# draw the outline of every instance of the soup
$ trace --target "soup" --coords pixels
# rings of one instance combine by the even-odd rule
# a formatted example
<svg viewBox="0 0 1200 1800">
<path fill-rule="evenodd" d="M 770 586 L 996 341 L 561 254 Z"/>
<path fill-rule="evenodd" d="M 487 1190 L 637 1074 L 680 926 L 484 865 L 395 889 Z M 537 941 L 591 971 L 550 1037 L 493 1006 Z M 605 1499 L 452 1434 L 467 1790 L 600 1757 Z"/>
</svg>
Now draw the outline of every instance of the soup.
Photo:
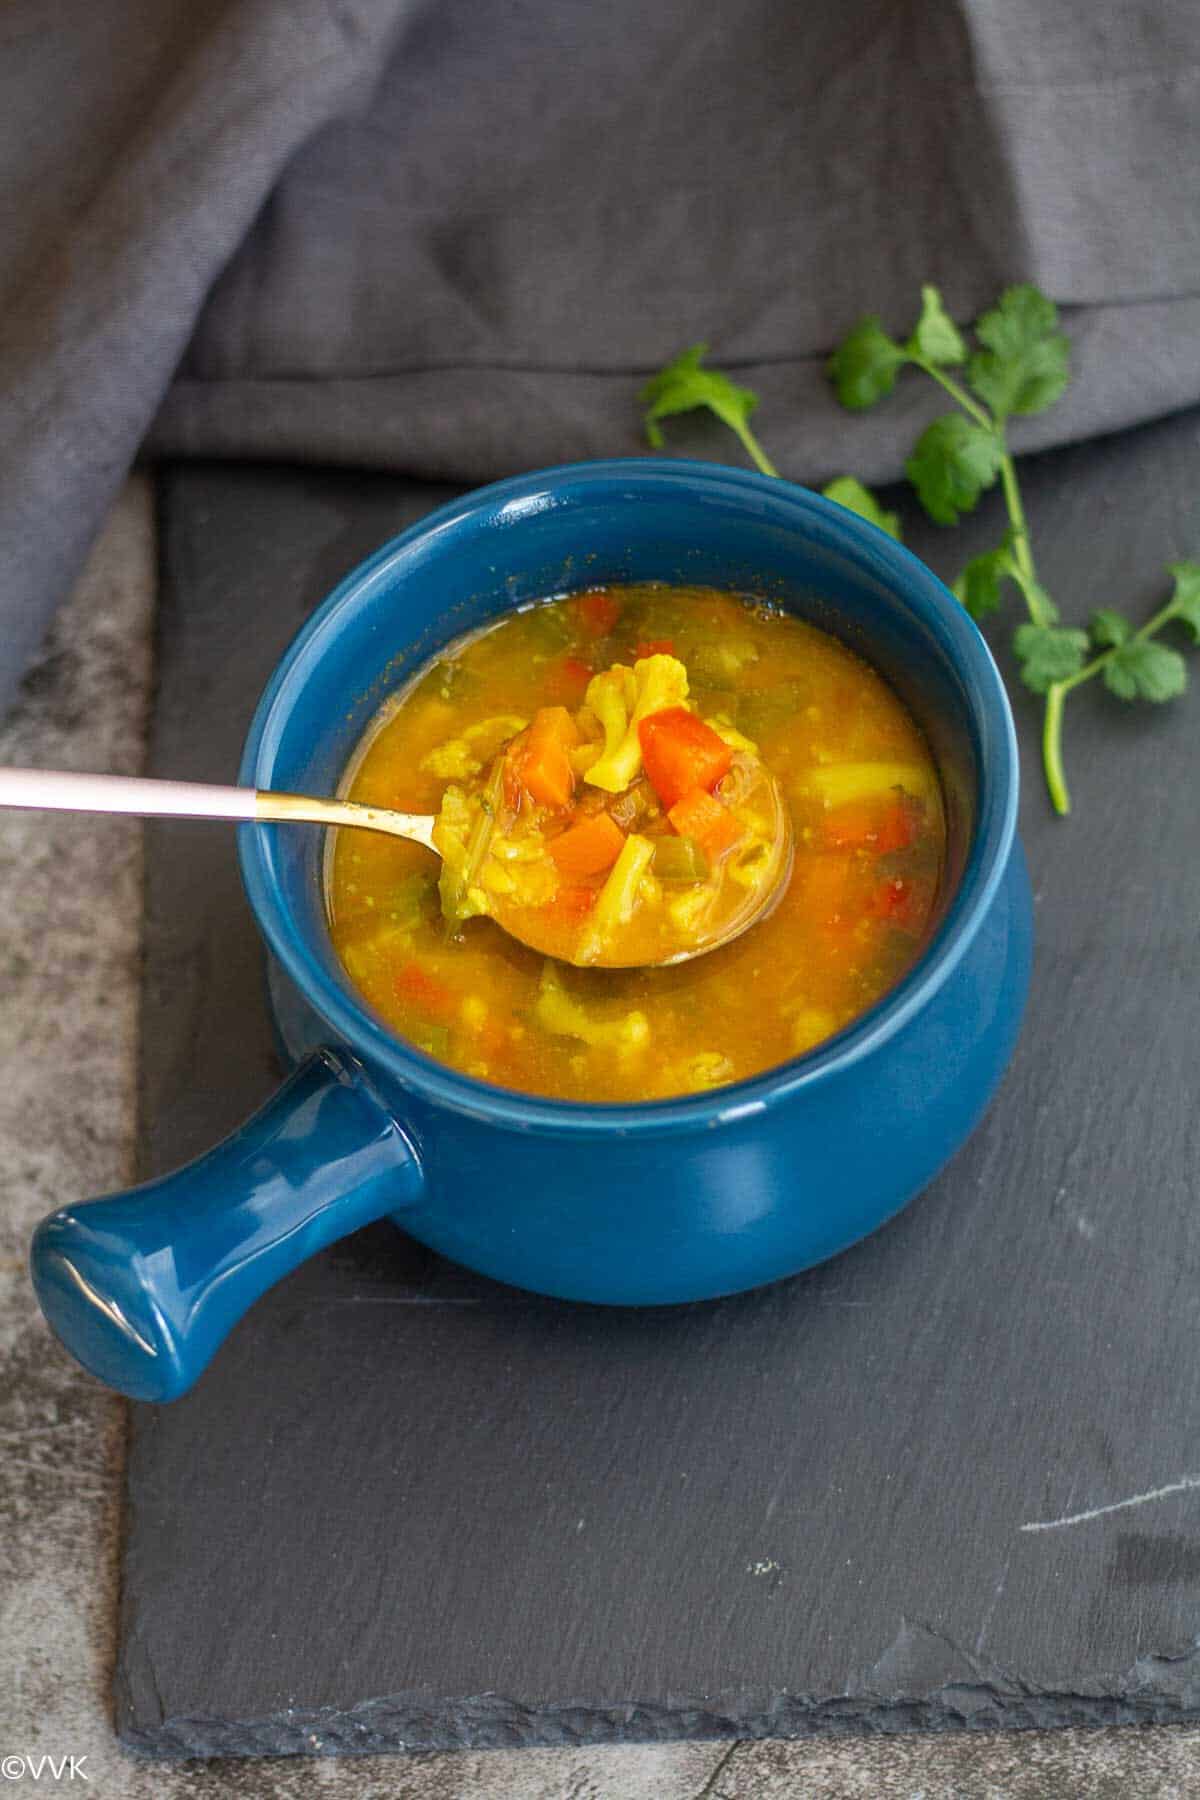
<svg viewBox="0 0 1200 1800">
<path fill-rule="evenodd" d="M 909 968 L 925 942 L 945 849 L 938 775 L 918 727 L 881 677 L 832 635 L 755 599 L 697 588 L 645 585 L 592 590 L 518 611 L 449 648 L 381 711 L 353 761 L 342 791 L 363 804 L 437 813 L 444 865 L 418 846 L 360 831 L 334 834 L 327 871 L 332 940 L 352 981 L 391 1028 L 432 1056 L 482 1081 L 575 1101 L 633 1101 L 693 1093 L 739 1080 L 814 1048 L 872 1006 Z M 766 879 L 773 838 L 763 776 L 789 809 L 796 853 L 776 909 L 731 944 L 674 967 L 595 967 L 598 958 L 656 954 L 714 929 Z M 538 916 L 540 955 L 505 934 L 497 920 Z"/>
</svg>

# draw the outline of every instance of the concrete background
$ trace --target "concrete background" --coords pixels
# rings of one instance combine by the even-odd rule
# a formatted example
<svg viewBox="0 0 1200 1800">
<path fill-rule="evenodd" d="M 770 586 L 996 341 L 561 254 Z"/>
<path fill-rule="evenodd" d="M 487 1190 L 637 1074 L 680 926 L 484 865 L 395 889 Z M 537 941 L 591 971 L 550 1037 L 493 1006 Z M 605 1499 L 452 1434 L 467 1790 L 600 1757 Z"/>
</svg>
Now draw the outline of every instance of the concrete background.
<svg viewBox="0 0 1200 1800">
<path fill-rule="evenodd" d="M 136 823 L 13 814 L 0 817 L 0 1702 L 0 1758 L 44 1755 L 80 1757 L 92 1791 L 119 1800 L 171 1800 L 219 1794 L 271 1797 L 305 1793 L 428 1800 L 818 1800 L 1040 1800 L 1042 1796 L 1182 1797 L 1200 1793 L 1200 1731 L 1179 1727 L 510 1752 L 348 1760 L 152 1764 L 133 1761 L 117 1748 L 109 1721 L 124 1424 L 123 1407 L 69 1362 L 41 1324 L 25 1274 L 26 1245 L 33 1222 L 52 1206 L 129 1181 L 134 1155 L 141 838 Z M 155 569 L 152 489 L 144 476 L 130 481 L 17 711 L 0 730 L 0 763 L 138 771 L 151 684 Z M 12 1773 L 1 1759 L 0 1770 L 13 1794 L 71 1785 Z"/>
</svg>

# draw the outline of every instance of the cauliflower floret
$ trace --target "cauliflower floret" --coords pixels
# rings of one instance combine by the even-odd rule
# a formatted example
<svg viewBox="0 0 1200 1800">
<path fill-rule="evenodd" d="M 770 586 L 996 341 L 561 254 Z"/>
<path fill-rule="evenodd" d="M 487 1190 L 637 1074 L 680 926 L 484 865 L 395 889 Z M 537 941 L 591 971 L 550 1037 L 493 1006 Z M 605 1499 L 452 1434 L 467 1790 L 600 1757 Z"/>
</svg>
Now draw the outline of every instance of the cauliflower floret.
<svg viewBox="0 0 1200 1800">
<path fill-rule="evenodd" d="M 608 876 L 597 900 L 587 928 L 578 948 L 577 960 L 582 963 L 593 961 L 600 955 L 613 931 L 630 920 L 639 902 L 641 887 L 654 855 L 654 843 L 648 838 L 631 832 L 627 837 L 619 855 Z"/>
<path fill-rule="evenodd" d="M 440 779 L 466 781 L 479 772 L 501 746 L 525 728 L 527 721 L 518 715 L 499 715 L 478 722 L 464 731 L 461 736 L 437 746 L 421 759 L 420 769 Z"/>
<path fill-rule="evenodd" d="M 710 727 L 733 749 L 752 756 L 758 757 L 758 747 L 756 743 L 737 730 L 725 714 L 719 713 L 706 720 Z"/>
<path fill-rule="evenodd" d="M 442 744 L 429 752 L 421 759 L 419 767 L 422 771 L 444 780 L 466 781 L 482 769 L 482 761 L 473 754 L 470 744 L 462 737 Z"/>
<path fill-rule="evenodd" d="M 714 901 L 716 889 L 712 883 L 706 882 L 691 885 L 667 901 L 667 912 L 673 926 L 683 939 L 690 940 L 697 937 L 704 920 Z"/>
<path fill-rule="evenodd" d="M 688 1089 L 697 1090 L 719 1085 L 730 1080 L 734 1072 L 734 1065 L 726 1054 L 714 1051 L 696 1053 L 679 1068 L 678 1075 L 681 1085 Z"/>
<path fill-rule="evenodd" d="M 538 860 L 512 860 L 504 863 L 495 852 L 486 859 L 480 878 L 483 888 L 489 893 L 503 896 L 515 906 L 533 908 L 548 905 L 554 899 L 560 885 L 556 865 L 547 857 L 539 856 Z"/>
<path fill-rule="evenodd" d="M 792 1025 L 793 1048 L 799 1054 L 806 1052 L 833 1035 L 838 1027 L 838 1021 L 830 1010 L 815 1006 L 803 1005 L 793 1014 Z"/>
<path fill-rule="evenodd" d="M 547 962 L 544 967 L 533 1015 L 539 1025 L 550 1034 L 574 1038 L 594 1047 L 610 1047 L 625 1055 L 637 1052 L 649 1044 L 650 1030 L 645 1014 L 639 1010 L 632 1011 L 620 1018 L 604 1020 L 594 1018 L 582 1003 L 572 998 L 563 987 L 553 964 Z"/>
<path fill-rule="evenodd" d="M 593 714 L 604 734 L 601 756 L 607 759 L 615 756 L 628 732 L 630 715 L 636 705 L 637 689 L 633 668 L 615 663 L 607 670 L 593 677 L 588 686 L 583 712 Z"/>
<path fill-rule="evenodd" d="M 643 717 L 686 703 L 689 681 L 685 665 L 675 657 L 658 654 L 637 661 L 632 670 L 619 663 L 591 680 L 585 701 L 599 717 L 606 731 L 603 755 L 584 773 L 585 781 L 610 793 L 622 793 L 641 774 L 642 760 L 638 726 Z"/>
</svg>

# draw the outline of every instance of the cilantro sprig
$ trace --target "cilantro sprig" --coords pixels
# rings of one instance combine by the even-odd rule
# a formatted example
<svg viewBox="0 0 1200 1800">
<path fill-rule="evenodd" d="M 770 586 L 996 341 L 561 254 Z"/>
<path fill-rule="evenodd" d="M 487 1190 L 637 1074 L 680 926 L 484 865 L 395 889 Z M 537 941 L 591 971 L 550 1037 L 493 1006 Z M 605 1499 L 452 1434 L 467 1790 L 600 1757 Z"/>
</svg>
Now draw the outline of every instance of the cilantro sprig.
<svg viewBox="0 0 1200 1800">
<path fill-rule="evenodd" d="M 646 384 L 638 396 L 644 408 L 644 426 L 650 447 L 663 448 L 665 440 L 659 424 L 661 419 L 706 407 L 736 434 L 760 472 L 771 477 L 779 475 L 747 423 L 760 402 L 754 391 L 735 385 L 725 374 L 702 366 L 709 347 L 702 342 L 684 351 Z"/>
<path fill-rule="evenodd" d="M 1041 412 L 1060 398 L 1070 379 L 1069 346 L 1053 302 L 1028 283 L 1008 288 L 966 336 L 950 317 L 935 286 L 924 286 L 919 320 L 904 342 L 889 335 L 877 315 L 864 316 L 835 350 L 827 367 L 839 399 L 849 410 L 867 410 L 889 397 L 905 369 L 915 368 L 941 387 L 955 405 L 921 432 L 904 467 L 921 503 L 933 521 L 950 527 L 999 484 L 1009 524 L 998 544 L 968 561 L 952 585 L 956 596 L 977 622 L 1002 609 L 1008 589 L 1015 589 L 1026 614 L 1011 640 L 1024 684 L 1044 697 L 1043 762 L 1050 799 L 1060 815 L 1071 809 L 1062 756 L 1063 708 L 1073 690 L 1098 676 L 1117 699 L 1161 704 L 1179 696 L 1187 686 L 1187 667 L 1178 650 L 1158 640 L 1165 627 L 1180 624 L 1200 643 L 1200 563 L 1172 564 L 1172 598 L 1140 627 L 1110 607 L 1093 612 L 1087 630 L 1062 623 L 1057 606 L 1040 582 L 1006 428 L 1010 417 Z M 696 344 L 648 382 L 641 394 L 649 443 L 662 448 L 661 419 L 705 406 L 735 432 L 758 468 L 769 476 L 778 474 L 748 424 L 759 397 L 703 363 L 708 346 Z M 823 492 L 899 539 L 899 522 L 856 477 L 840 476 Z"/>
</svg>

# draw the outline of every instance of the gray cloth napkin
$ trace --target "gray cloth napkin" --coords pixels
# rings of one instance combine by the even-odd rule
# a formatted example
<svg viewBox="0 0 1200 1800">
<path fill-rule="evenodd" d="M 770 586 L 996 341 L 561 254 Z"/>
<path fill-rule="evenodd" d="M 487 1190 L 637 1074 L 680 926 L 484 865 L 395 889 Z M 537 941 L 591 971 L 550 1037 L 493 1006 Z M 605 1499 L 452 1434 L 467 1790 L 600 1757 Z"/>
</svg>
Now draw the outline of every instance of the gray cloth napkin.
<svg viewBox="0 0 1200 1800">
<path fill-rule="evenodd" d="M 814 484 L 845 468 L 874 481 L 896 476 L 915 430 L 938 406 L 914 384 L 866 419 L 839 410 L 821 373 L 827 350 L 865 309 L 907 331 L 923 280 L 938 282 L 957 318 L 971 318 L 1008 282 L 1032 278 L 1063 305 L 1076 379 L 1063 402 L 1016 433 L 1024 449 L 1118 428 L 1200 400 L 1200 9 L 1193 0 L 919 0 L 710 0 L 106 0 L 66 9 L 42 0 L 12 0 L 0 14 L 0 534 L 8 555 L 0 597 L 0 706 L 5 703 L 139 446 L 159 455 L 320 459 L 470 481 L 573 458 L 638 450 L 638 381 L 687 343 L 707 338 L 716 360 L 763 393 L 759 430 L 785 472 Z M 672 441 L 693 454 L 734 455 L 719 427 L 682 421 Z"/>
</svg>

